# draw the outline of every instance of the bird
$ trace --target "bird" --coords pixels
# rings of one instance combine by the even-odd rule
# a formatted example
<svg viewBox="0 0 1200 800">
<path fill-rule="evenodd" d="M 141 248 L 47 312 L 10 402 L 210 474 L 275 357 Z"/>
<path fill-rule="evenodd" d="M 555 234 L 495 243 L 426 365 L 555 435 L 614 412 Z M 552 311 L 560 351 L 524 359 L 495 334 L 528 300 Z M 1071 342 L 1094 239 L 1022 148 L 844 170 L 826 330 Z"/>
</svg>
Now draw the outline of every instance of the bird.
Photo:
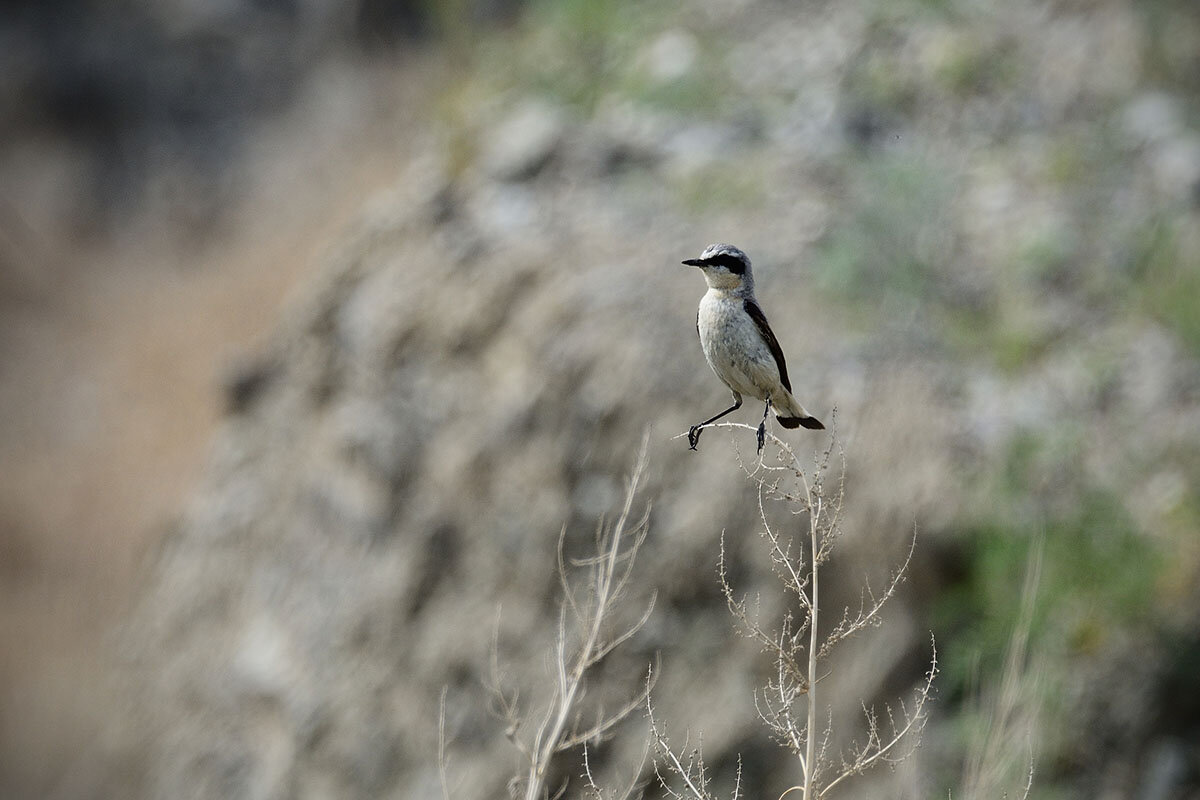
<svg viewBox="0 0 1200 800">
<path fill-rule="evenodd" d="M 730 244 L 716 243 L 708 246 L 697 259 L 682 260 L 683 265 L 697 267 L 703 272 L 708 288 L 699 304 L 696 325 L 705 359 L 713 371 L 732 393 L 734 405 L 688 430 L 689 448 L 695 451 L 703 428 L 741 407 L 745 395 L 765 402 L 763 416 L 757 431 L 758 453 L 763 449 L 767 417 L 773 409 L 778 421 L 785 428 L 824 429 L 824 425 L 804 408 L 793 396 L 783 351 L 756 298 L 750 259 L 741 249 Z"/>
</svg>

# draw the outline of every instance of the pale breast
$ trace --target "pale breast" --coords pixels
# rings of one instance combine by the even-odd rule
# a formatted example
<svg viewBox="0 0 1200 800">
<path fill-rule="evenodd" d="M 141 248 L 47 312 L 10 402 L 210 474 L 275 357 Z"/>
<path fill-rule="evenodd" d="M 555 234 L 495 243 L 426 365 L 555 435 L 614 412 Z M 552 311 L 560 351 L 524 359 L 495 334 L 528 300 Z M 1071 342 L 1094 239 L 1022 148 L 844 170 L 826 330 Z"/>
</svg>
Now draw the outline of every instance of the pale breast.
<svg viewBox="0 0 1200 800">
<path fill-rule="evenodd" d="M 736 392 L 763 400 L 778 381 L 778 369 L 773 356 L 754 323 L 744 311 L 742 298 L 710 290 L 702 299 L 698 311 L 697 325 L 706 360 L 717 376 Z"/>
</svg>

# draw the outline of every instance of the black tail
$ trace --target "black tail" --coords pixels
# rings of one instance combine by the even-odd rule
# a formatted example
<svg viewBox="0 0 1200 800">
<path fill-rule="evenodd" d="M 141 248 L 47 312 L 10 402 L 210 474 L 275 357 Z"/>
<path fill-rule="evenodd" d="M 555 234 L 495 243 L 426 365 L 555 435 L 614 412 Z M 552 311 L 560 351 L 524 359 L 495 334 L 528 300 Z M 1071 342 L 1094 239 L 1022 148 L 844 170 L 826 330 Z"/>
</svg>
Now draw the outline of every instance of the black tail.
<svg viewBox="0 0 1200 800">
<path fill-rule="evenodd" d="M 806 417 L 777 417 L 778 421 L 784 428 L 793 429 L 801 426 L 807 429 L 816 430 L 823 430 L 824 426 L 819 420 L 811 416 Z"/>
</svg>

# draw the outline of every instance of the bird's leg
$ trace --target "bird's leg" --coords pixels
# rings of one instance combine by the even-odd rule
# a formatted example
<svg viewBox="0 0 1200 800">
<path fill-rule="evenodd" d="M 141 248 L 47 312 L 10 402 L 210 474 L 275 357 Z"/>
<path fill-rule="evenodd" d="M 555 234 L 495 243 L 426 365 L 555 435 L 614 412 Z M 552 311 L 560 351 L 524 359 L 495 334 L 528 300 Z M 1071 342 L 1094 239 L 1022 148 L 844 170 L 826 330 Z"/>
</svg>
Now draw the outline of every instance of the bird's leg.
<svg viewBox="0 0 1200 800">
<path fill-rule="evenodd" d="M 771 401 L 767 399 L 763 416 L 757 431 L 757 452 L 761 454 L 765 441 L 765 429 L 766 423 L 771 407 Z"/>
<path fill-rule="evenodd" d="M 688 437 L 690 449 L 696 450 L 701 431 L 706 426 L 714 422 L 724 416 L 740 408 L 742 401 L 740 394 L 734 396 L 735 401 L 734 405 L 711 418 L 703 422 L 692 426 L 689 430 Z"/>
</svg>

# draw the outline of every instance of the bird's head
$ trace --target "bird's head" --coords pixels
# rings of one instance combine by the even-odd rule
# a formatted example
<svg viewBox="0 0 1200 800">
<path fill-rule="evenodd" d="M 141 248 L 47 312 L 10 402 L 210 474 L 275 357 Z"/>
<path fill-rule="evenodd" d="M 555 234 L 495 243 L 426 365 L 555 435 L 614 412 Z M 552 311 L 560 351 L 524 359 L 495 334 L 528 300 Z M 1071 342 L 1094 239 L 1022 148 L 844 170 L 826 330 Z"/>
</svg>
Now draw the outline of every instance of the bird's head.
<svg viewBox="0 0 1200 800">
<path fill-rule="evenodd" d="M 681 264 L 701 268 L 709 287 L 719 289 L 732 290 L 752 285 L 751 263 L 747 255 L 740 249 L 732 245 L 721 243 L 709 245 L 698 258 L 685 260 Z"/>
</svg>

